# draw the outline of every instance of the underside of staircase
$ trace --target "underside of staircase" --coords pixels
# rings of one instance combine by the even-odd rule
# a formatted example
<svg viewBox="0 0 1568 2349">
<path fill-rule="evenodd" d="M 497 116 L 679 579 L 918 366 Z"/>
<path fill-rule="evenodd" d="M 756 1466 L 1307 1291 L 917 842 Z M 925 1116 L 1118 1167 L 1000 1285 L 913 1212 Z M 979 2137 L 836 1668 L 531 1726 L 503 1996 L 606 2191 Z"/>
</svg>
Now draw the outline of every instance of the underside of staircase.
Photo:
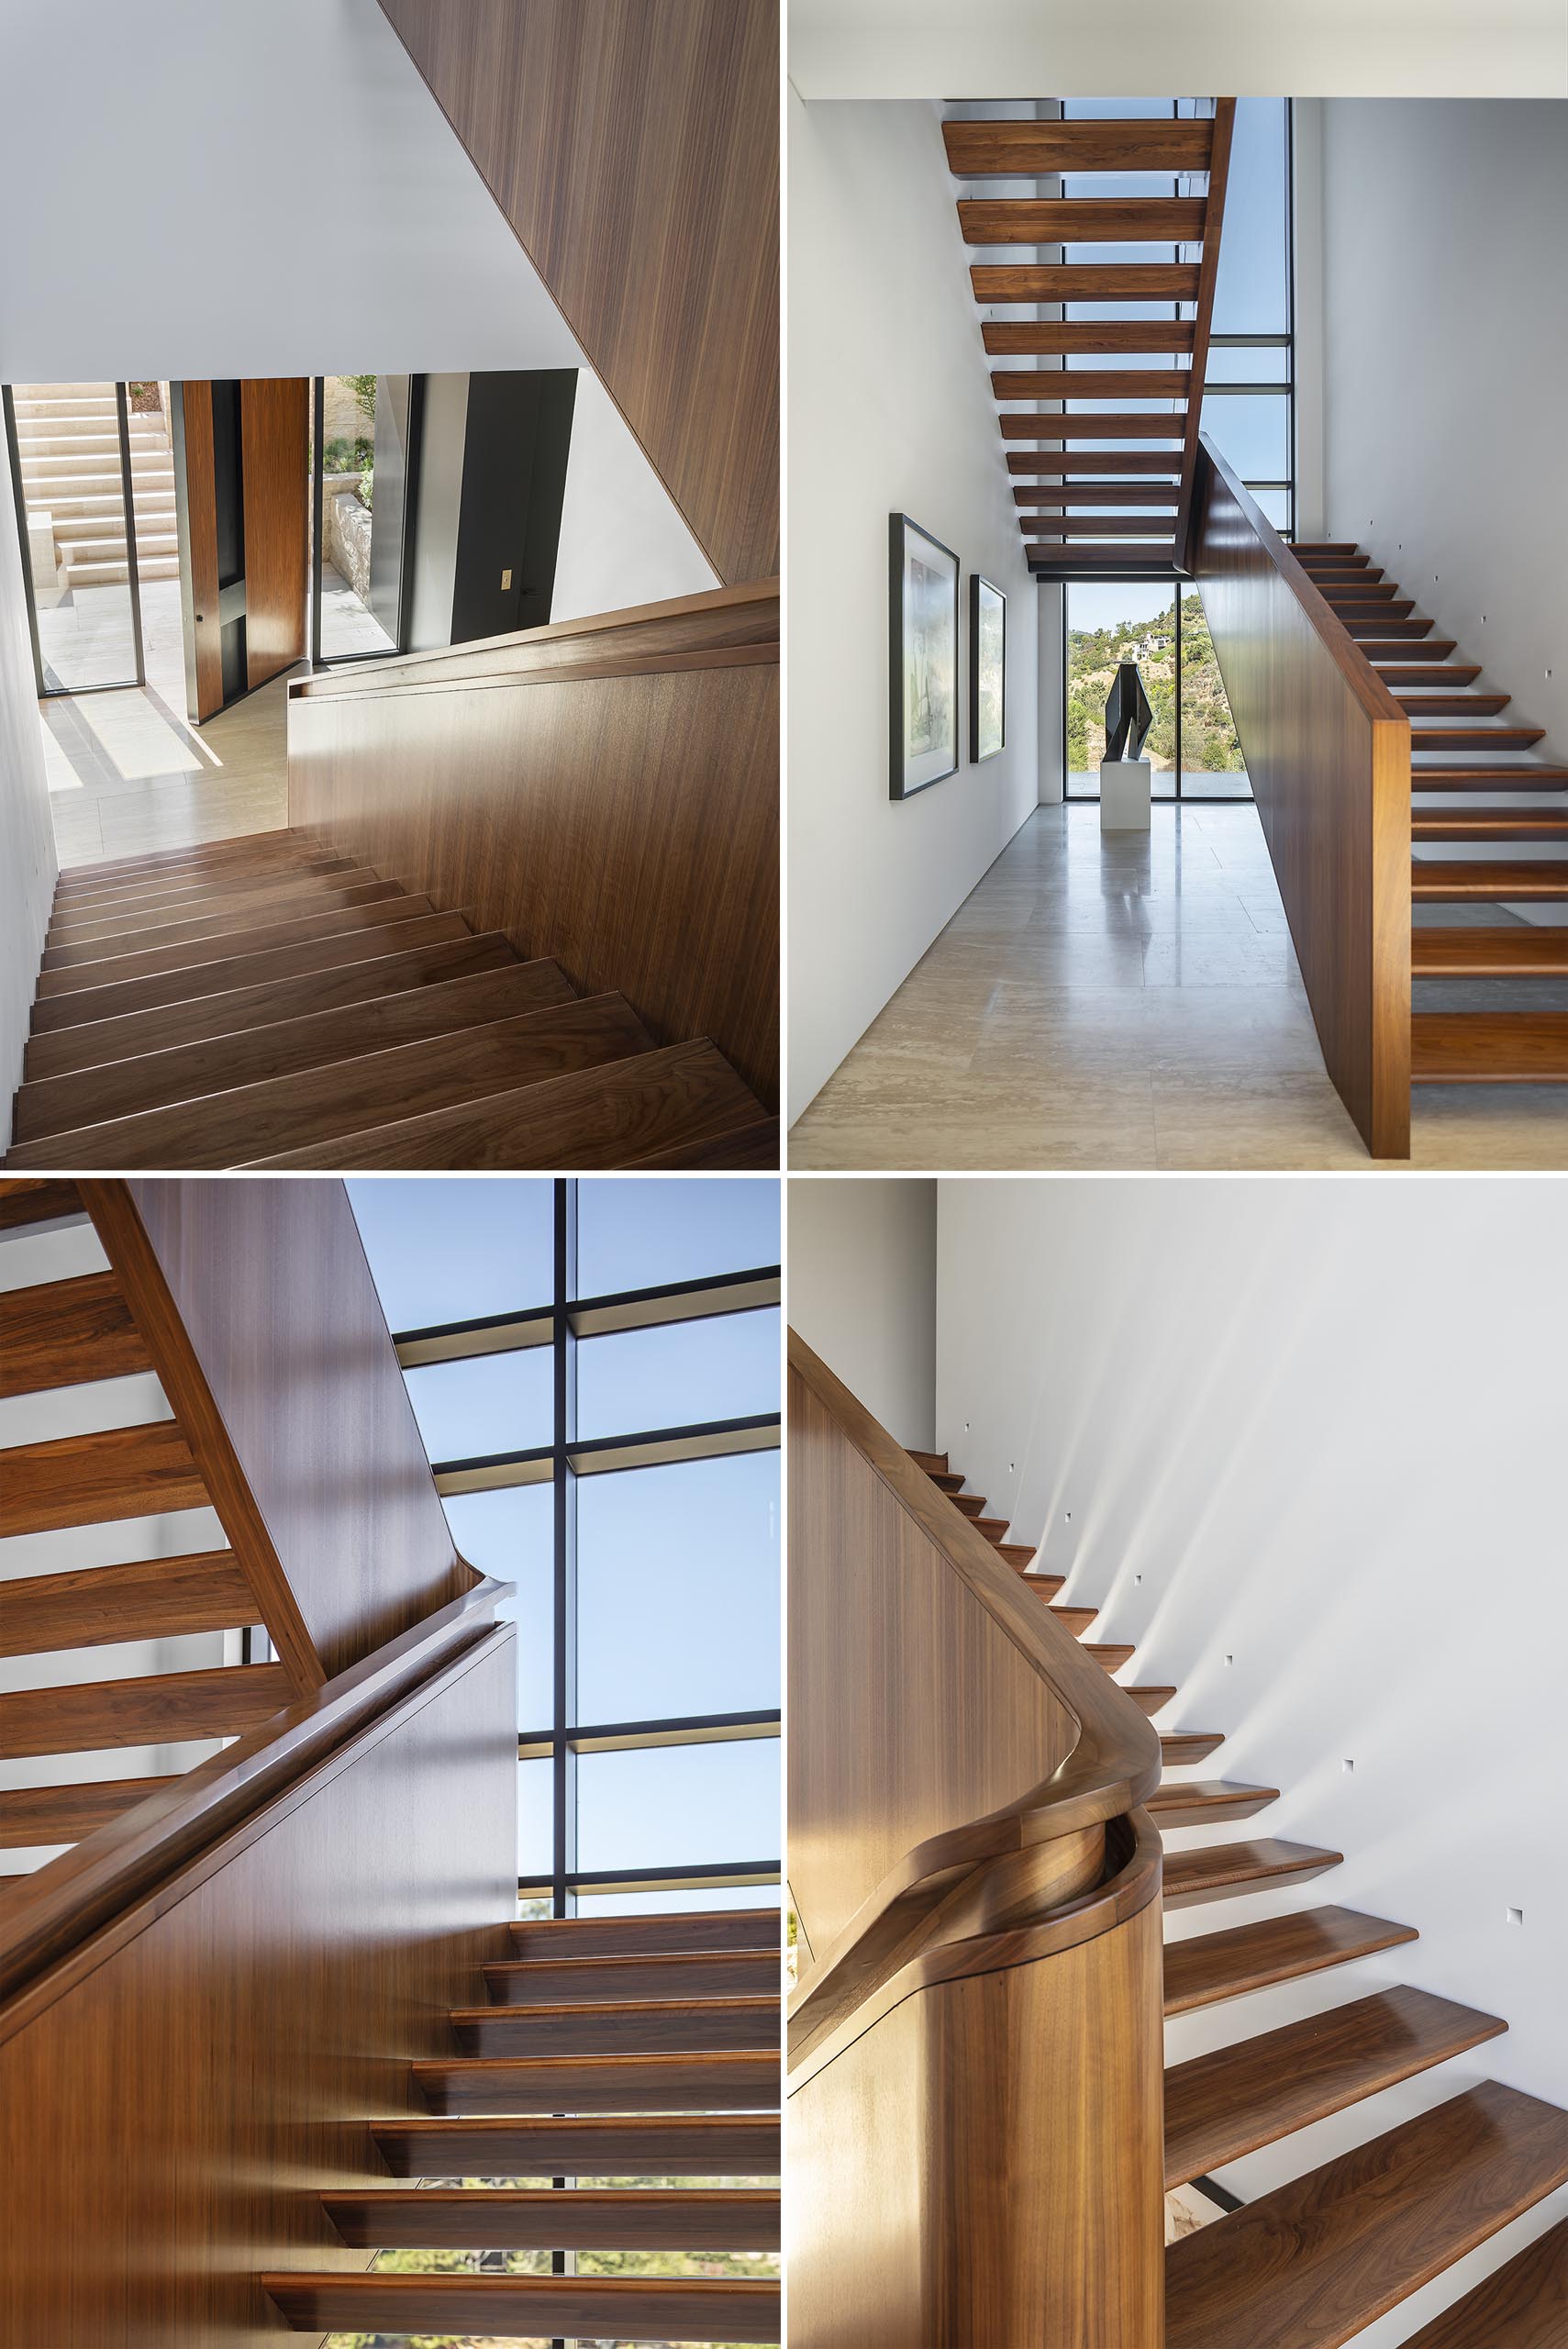
<svg viewBox="0 0 1568 2349">
<path fill-rule="evenodd" d="M 632 2343 L 777 2343 L 781 2338 L 779 2281 L 780 1917 L 777 1909 L 528 1921 L 512 1926 L 510 1955 L 484 1968 L 473 2004 L 451 2013 L 452 2055 L 411 2065 L 418 2117 L 370 2125 L 388 2181 L 322 2195 L 324 2219 L 343 2244 L 375 2251 L 429 2251 L 432 2272 L 274 2273 L 261 2280 L 293 2330 L 386 2336 L 455 2332 L 489 2341 L 561 2337 Z"/>
<path fill-rule="evenodd" d="M 57 888 L 6 1164 L 13 1169 L 445 1168 L 777 1168 L 777 1122 L 707 1039 L 659 1044 L 618 992 L 583 997 L 553 959 L 524 960 L 502 932 L 476 933 L 465 918 L 299 831 L 284 829 L 63 871 Z"/>
<path fill-rule="evenodd" d="M 1518 721 L 1507 693 L 1486 690 L 1483 668 L 1453 640 L 1440 637 L 1398 585 L 1353 541 L 1297 543 L 1291 550 L 1411 721 L 1413 865 L 1411 1076 L 1413 1085 L 1568 1082 L 1568 769 L 1540 757 L 1543 729 Z M 1540 908 L 1548 918 L 1532 922 L 1513 908 Z"/>
<path fill-rule="evenodd" d="M 1568 2183 L 1568 2112 L 1490 2080 L 1470 2088 L 1172 2242 L 1166 2253 L 1166 2349 L 1337 2349 Z M 1207 2189 L 1216 2170 L 1502 2035 L 1506 2021 L 1404 1986 L 1347 1999 L 1326 2011 L 1169 2067 L 1164 2076 L 1165 2186 Z M 1418 1938 L 1409 1924 L 1323 1905 L 1166 1943 L 1163 2011 L 1178 2016 L 1369 1958 Z M 1568 2341 L 1568 2221 L 1542 2234 L 1417 2335 L 1407 2349 L 1562 2349 Z M 1339 1852 L 1251 1835 L 1165 1855 L 1162 1892 L 1167 1911 L 1303 1884 L 1342 1865 Z M 1164 1780 L 1147 1808 L 1162 1831 L 1254 1819 L 1279 1798 L 1278 1788 L 1175 1776 L 1222 1746 L 1223 1731 L 1162 1731 Z M 1015 1542 L 941 1453 L 910 1454 L 1075 1637 L 1092 1630 L 1095 1609 L 1059 1604 L 1064 1577 L 1033 1572 L 1034 1547 Z M 1131 1686 L 1128 1691 L 1155 1718 L 1176 1700 L 1175 1687 Z M 1135 1656 L 1129 1646 L 1092 1649 L 1113 1673 Z"/>
</svg>

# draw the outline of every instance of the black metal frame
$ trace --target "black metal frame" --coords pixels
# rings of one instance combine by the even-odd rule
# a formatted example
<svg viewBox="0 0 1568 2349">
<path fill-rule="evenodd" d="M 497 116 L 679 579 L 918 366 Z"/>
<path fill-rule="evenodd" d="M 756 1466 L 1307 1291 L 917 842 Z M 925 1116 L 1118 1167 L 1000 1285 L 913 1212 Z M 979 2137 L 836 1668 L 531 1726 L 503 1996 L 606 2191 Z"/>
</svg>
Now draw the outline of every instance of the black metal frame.
<svg viewBox="0 0 1568 2349">
<path fill-rule="evenodd" d="M 75 685 L 49 684 L 45 675 L 26 519 L 25 492 L 21 475 L 13 384 L 0 384 L 10 477 L 19 540 L 24 591 L 37 692 L 39 700 L 145 688 L 146 673 L 134 507 L 134 479 L 130 462 L 128 384 L 117 381 L 115 388 L 122 495 L 128 554 L 128 580 L 135 654 L 135 675 L 119 681 Z"/>
<path fill-rule="evenodd" d="M 405 1369 L 513 1351 L 550 1348 L 552 1358 L 550 1442 L 545 1445 L 433 1463 L 437 1490 L 448 1494 L 550 1483 L 553 1491 L 551 1569 L 553 1606 L 552 1719 L 518 1737 L 518 1759 L 552 1762 L 552 1852 L 549 1875 L 518 1876 L 520 1898 L 549 1898 L 553 1916 L 573 1915 L 580 1893 L 780 1883 L 780 1859 L 746 1857 L 687 1865 L 584 1872 L 577 1866 L 575 1769 L 578 1753 L 779 1737 L 783 1722 L 778 1710 L 670 1716 L 633 1722 L 586 1724 L 577 1720 L 577 1486 L 582 1476 L 778 1447 L 780 1414 L 756 1414 L 606 1437 L 578 1437 L 576 1346 L 585 1338 L 765 1308 L 782 1302 L 781 1267 L 772 1264 L 678 1283 L 584 1297 L 578 1294 L 578 1182 L 558 1177 L 553 1184 L 552 1297 L 548 1305 L 399 1332 L 395 1341 Z"/>
<path fill-rule="evenodd" d="M 1203 397 L 1261 392 L 1285 398 L 1290 477 L 1284 481 L 1248 480 L 1242 484 L 1252 492 L 1285 491 L 1288 500 L 1285 537 L 1293 537 L 1296 521 L 1296 271 L 1293 100 L 1284 98 L 1285 277 L 1286 327 L 1284 334 L 1210 334 L 1210 348 L 1285 349 L 1287 355 L 1284 384 L 1204 384 Z M 1153 799 L 1154 806 L 1251 805 L 1252 796 L 1185 790 L 1182 752 L 1183 580 L 1172 580 L 1175 618 L 1174 792 Z M 1131 567 L 1127 570 L 1097 570 L 1077 582 L 1063 580 L 1062 639 L 1062 756 L 1064 800 L 1075 805 L 1096 805 L 1099 793 L 1067 793 L 1069 647 L 1068 603 L 1073 584 L 1147 584 L 1155 574 Z M 1179 101 L 1172 100 L 1172 118 L 1177 118 Z M 1064 407 L 1072 397 L 1065 390 L 1061 395 Z M 1173 177 L 1173 191 L 1178 187 L 1178 175 Z M 1182 304 L 1173 306 L 1179 317 Z M 1073 306 L 1062 305 L 1064 316 Z"/>
<path fill-rule="evenodd" d="M 958 706 L 962 664 L 962 562 L 959 556 L 906 513 L 895 512 L 889 516 L 889 629 L 888 650 L 890 691 L 889 796 L 895 801 L 906 800 L 958 773 L 962 763 L 962 734 Z M 904 736 L 904 571 L 906 534 L 912 531 L 951 561 L 953 565 L 951 613 L 953 648 L 954 751 L 952 764 L 917 784 L 906 785 L 906 755 Z"/>
<path fill-rule="evenodd" d="M 1006 740 L 1006 616 L 1007 597 L 1005 592 L 978 572 L 969 573 L 969 641 L 967 669 L 969 702 L 969 763 L 984 764 L 1005 751 Z M 983 587 L 1001 603 L 1003 624 L 1002 687 L 1002 734 L 995 750 L 982 753 L 979 738 L 979 692 L 981 594 Z"/>
</svg>

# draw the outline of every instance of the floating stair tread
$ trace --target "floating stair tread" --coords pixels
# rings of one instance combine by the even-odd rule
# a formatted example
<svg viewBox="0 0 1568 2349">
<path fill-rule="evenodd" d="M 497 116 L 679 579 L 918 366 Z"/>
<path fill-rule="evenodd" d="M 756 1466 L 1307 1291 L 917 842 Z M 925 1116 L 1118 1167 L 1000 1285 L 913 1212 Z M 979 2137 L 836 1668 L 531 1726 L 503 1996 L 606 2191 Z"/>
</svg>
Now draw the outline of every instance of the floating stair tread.
<svg viewBox="0 0 1568 2349">
<path fill-rule="evenodd" d="M 127 982 L 178 974 L 183 995 L 212 992 L 217 984 L 209 968 L 205 977 L 193 975 L 203 966 L 225 966 L 239 957 L 258 955 L 329 939 L 337 941 L 356 930 L 375 930 L 435 912 L 427 896 L 396 893 L 395 885 L 385 885 L 394 893 L 357 904 L 218 933 L 88 963 L 73 963 L 40 973 L 35 1019 L 47 1012 L 46 997 L 64 997 L 82 990 L 97 991 L 99 1006 L 84 1016 L 103 1017 L 104 990 Z M 178 999 L 172 994 L 135 1004 L 116 1004 L 113 1008 L 145 1008 L 145 1001 Z M 80 1009 L 57 1015 L 64 1020 L 84 1017 Z M 40 1025 L 56 1025 L 56 1020 L 43 1017 Z"/>
<path fill-rule="evenodd" d="M 1324 1907 L 1167 1943 L 1164 1950 L 1164 2010 L 1167 2016 L 1191 2011 L 1242 1994 L 1360 1959 L 1418 1939 L 1416 1930 L 1337 1907 Z"/>
<path fill-rule="evenodd" d="M 1279 1789 L 1221 1780 L 1177 1783 L 1162 1787 L 1147 1798 L 1146 1807 L 1162 1828 L 1173 1829 L 1251 1817 L 1279 1798 Z"/>
<path fill-rule="evenodd" d="M 1568 929 L 1548 929 L 1521 925 L 1451 929 L 1418 925 L 1412 932 L 1412 977 L 1568 976 Z"/>
<path fill-rule="evenodd" d="M 1568 2114 L 1496 2083 L 1487 2083 L 1365 2144 L 1173 2244 L 1166 2255 L 1166 2349 L 1336 2349 L 1568 2180 Z"/>
<path fill-rule="evenodd" d="M 1568 786 L 1568 768 L 1549 766 L 1537 762 L 1520 762 L 1513 764 L 1412 765 L 1412 785 L 1414 792 L 1440 791 L 1562 791 Z"/>
<path fill-rule="evenodd" d="M 1036 1589 L 1046 1598 L 1053 1620 L 1071 1636 L 1079 1637 L 1094 1624 L 1099 1611 L 1095 1608 L 1062 1606 L 1050 1603 L 1044 1586 L 1053 1578 L 1042 1577 L 1024 1577 L 1026 1586 Z"/>
<path fill-rule="evenodd" d="M 781 2098 L 777 2024 L 766 2051 L 508 2057 L 484 2056 L 421 2059 L 411 2065 L 411 2074 L 431 2112 L 442 2115 L 584 2113 L 628 2114 L 692 2111 L 760 2110 L 776 2107 Z"/>
<path fill-rule="evenodd" d="M 66 1163 L 74 1166 L 217 1168 L 276 1161 L 273 1153 L 304 1154 L 304 1163 L 364 1163 L 356 1152 L 356 1140 L 400 1112 L 460 1105 L 468 1110 L 477 1096 L 542 1085 L 562 1074 L 614 1065 L 648 1048 L 647 1032 L 621 996 L 609 995 L 576 1000 L 359 1054 L 182 1103 L 68 1130 L 13 1148 L 7 1164 Z"/>
<path fill-rule="evenodd" d="M 593 1998 L 586 1987 L 576 1997 L 562 1997 L 549 2004 L 466 2006 L 453 2010 L 450 2019 L 464 2055 L 523 2059 L 767 2052 L 776 2059 L 780 2040 L 781 1993 L 777 1984 L 764 1994 Z"/>
<path fill-rule="evenodd" d="M 219 912 L 135 927 L 104 929 L 93 924 L 90 932 L 44 948 L 42 970 L 48 973 L 121 963 L 159 950 L 227 939 L 234 933 L 239 909 L 228 907 Z M 283 926 L 297 918 L 325 918 L 356 907 L 379 904 L 404 895 L 401 883 L 370 880 L 339 889 L 294 889 L 256 900 L 249 914 L 251 925 Z M 102 976 L 128 975 L 105 967 Z"/>
<path fill-rule="evenodd" d="M 77 1841 L 114 1820 L 147 1798 L 178 1782 L 178 1776 L 89 1782 L 6 1790 L 0 1794 L 0 1847 L 44 1846 Z"/>
<path fill-rule="evenodd" d="M 780 2287 L 768 2281 L 538 2276 L 354 2274 L 339 2272 L 262 2275 L 260 2283 L 295 2330 L 311 2333 L 461 2333 L 465 2337 L 591 2338 L 626 2342 L 778 2343 L 781 2336 Z"/>
<path fill-rule="evenodd" d="M 1412 838 L 1414 841 L 1477 840 L 1482 841 L 1535 840 L 1568 841 L 1568 807 L 1482 808 L 1414 808 L 1412 812 Z"/>
<path fill-rule="evenodd" d="M 1568 2340 L 1568 2220 L 1545 2233 L 1409 2340 L 1405 2349 L 1561 2349 Z"/>
<path fill-rule="evenodd" d="M 1161 1736 L 1162 1756 L 1166 1768 L 1198 1763 L 1208 1757 L 1225 1742 L 1225 1732 L 1168 1732 Z"/>
<path fill-rule="evenodd" d="M 1194 348 L 1193 321 L 1110 319 L 1095 322 L 985 322 L 983 326 L 983 347 L 988 355 L 998 357 L 1067 355 L 1095 356 L 1126 352 L 1165 356 L 1190 353 Z"/>
<path fill-rule="evenodd" d="M 24 1083 L 16 1098 L 16 1131 L 22 1141 L 103 1123 L 315 1070 L 400 1045 L 419 1042 L 578 1000 L 558 965 L 551 959 L 526 963 L 512 958 L 483 970 L 240 1029 L 77 1072 Z"/>
<path fill-rule="evenodd" d="M 76 1186 L 68 1180 L 0 1179 L 0 1231 L 24 1230 L 65 1219 L 80 1219 L 84 1212 Z"/>
<path fill-rule="evenodd" d="M 1008 1529 L 1009 1520 L 975 1515 L 970 1520 L 984 1536 L 995 1545 L 999 1546 Z"/>
<path fill-rule="evenodd" d="M 1038 177 L 1097 171 L 1125 173 L 1143 172 L 1201 173 L 1208 170 L 1213 134 L 1212 119 L 1162 121 L 1133 118 L 1073 121 L 1024 119 L 943 122 L 943 133 L 949 169 L 956 176 Z"/>
<path fill-rule="evenodd" d="M 258 1725 L 289 1702 L 293 1691 L 283 1665 L 266 1663 L 8 1693 L 0 1724 L 0 1755 L 2 1759 L 235 1735 Z"/>
<path fill-rule="evenodd" d="M 1258 1839 L 1165 1855 L 1163 1881 L 1166 1906 L 1195 1905 L 1211 1898 L 1249 1891 L 1275 1883 L 1306 1880 L 1342 1863 L 1342 1854 L 1333 1851 L 1273 1839 Z"/>
<path fill-rule="evenodd" d="M 1207 202 L 1203 198 L 962 198 L 958 203 L 961 233 L 971 245 L 1013 244 L 1043 245 L 1100 241 L 1174 244 L 1201 240 L 1204 234 Z"/>
<path fill-rule="evenodd" d="M 0 1450 L 0 1535 L 36 1532 L 205 1505 L 209 1497 L 178 1427 L 171 1420 L 59 1438 Z"/>
<path fill-rule="evenodd" d="M 239 1628 L 254 1623 L 260 1613 L 257 1600 L 231 1553 L 222 1551 L 28 1576 L 6 1582 L 0 1614 L 0 1654 L 14 1655 Z"/>
<path fill-rule="evenodd" d="M 307 976 L 269 982 L 50 1032 L 33 1039 L 28 1047 L 24 1071 L 29 1083 L 240 1032 L 484 972 L 522 966 L 504 933 L 463 933 L 444 941 L 355 962 L 347 960 Z"/>
<path fill-rule="evenodd" d="M 1146 1714 L 1151 1717 L 1162 1709 L 1165 1705 L 1173 1700 L 1177 1693 L 1175 1687 L 1151 1686 L 1147 1687 L 1124 1687 L 1123 1693 L 1138 1704 Z"/>
<path fill-rule="evenodd" d="M 1435 679 L 1429 681 L 1431 689 L 1419 692 L 1399 692 L 1395 696 L 1400 707 L 1414 718 L 1434 716 L 1483 716 L 1498 714 L 1509 705 L 1510 696 L 1442 690 Z"/>
<path fill-rule="evenodd" d="M 509 1939 L 522 1959 L 559 1964 L 583 1957 L 672 1956 L 691 1953 L 767 1952 L 779 1959 L 782 1950 L 782 1916 L 777 1905 L 707 1912 L 684 1911 L 526 1920 L 512 1923 Z"/>
<path fill-rule="evenodd" d="M 1028 1543 L 1002 1542 L 995 1545 L 1004 1561 L 1021 1573 L 1027 1573 L 1038 1553 L 1036 1547 Z M 1042 1586 L 1048 1580 L 1055 1589 L 1062 1588 L 1065 1580 L 1065 1575 L 1033 1576 Z"/>
<path fill-rule="evenodd" d="M 967 1517 L 977 1520 L 984 1516 L 986 1508 L 986 1497 L 959 1490 L 951 1495 L 955 1506 Z"/>
<path fill-rule="evenodd" d="M 388 920 L 328 931 L 312 941 L 185 964 L 151 975 L 41 997 L 35 1003 L 28 1066 L 48 1041 L 50 1056 L 39 1064 L 39 1074 L 59 1073 L 64 1068 L 93 1064 L 104 1044 L 103 1058 L 118 1058 L 114 1034 L 74 1036 L 74 1030 L 108 1028 L 110 1022 L 158 1010 L 178 1011 L 196 1022 L 228 1016 L 223 998 L 254 988 L 281 988 L 293 979 L 339 972 L 361 972 L 367 963 L 397 959 L 443 944 L 460 947 L 473 935 L 462 914 L 417 913 L 403 916 L 395 905 L 387 907 Z M 195 1041 L 176 1033 L 168 1041 Z M 60 1043 L 57 1063 L 55 1039 L 75 1038 Z"/>
<path fill-rule="evenodd" d="M 910 1450 L 907 1455 L 917 1466 L 930 1474 L 949 1474 L 949 1454 L 945 1453 L 926 1452 Z"/>
<path fill-rule="evenodd" d="M 1082 1642 L 1083 1652 L 1099 1664 L 1108 1673 L 1114 1673 L 1130 1661 L 1136 1651 L 1130 1643 L 1098 1643 Z"/>
<path fill-rule="evenodd" d="M 1537 1012 L 1416 1012 L 1411 1019 L 1411 1082 L 1560 1082 L 1568 1078 L 1568 1013 Z"/>
<path fill-rule="evenodd" d="M 1078 262 L 1016 264 L 973 263 L 969 270 L 974 299 L 981 304 L 1137 300 L 1180 301 L 1196 298 L 1201 273 L 1196 263 Z"/>
<path fill-rule="evenodd" d="M 0 1397 L 10 1397 L 150 1371 L 152 1364 L 113 1273 L 102 1272 L 0 1293 Z"/>
<path fill-rule="evenodd" d="M 956 1472 L 930 1472 L 932 1480 L 940 1490 L 955 1496 L 962 1491 L 964 1481 L 962 1475 Z"/>
<path fill-rule="evenodd" d="M 662 1952 L 495 1961 L 481 1968 L 491 1998 L 501 2007 L 517 2009 L 560 2001 L 638 2000 L 676 1998 L 692 2000 L 737 1996 L 767 1997 L 776 2001 L 782 1990 L 781 1957 L 777 1946 L 756 1951 L 704 1949 L 675 1954 Z"/>
<path fill-rule="evenodd" d="M 1166 2188 L 1210 2174 L 1280 2138 L 1501 2035 L 1507 2025 L 1493 2017 L 1411 1987 L 1398 1987 L 1353 2001 L 1167 2069 L 1164 2081 Z"/>
<path fill-rule="evenodd" d="M 361 2248 L 575 2248 L 775 2251 L 780 2245 L 780 2197 L 776 2188 L 539 2189 L 403 2188 L 384 2187 L 328 2193 L 321 2198 L 324 2210 L 346 2243 Z"/>
<path fill-rule="evenodd" d="M 1552 900 L 1568 897 L 1568 861 L 1495 862 L 1473 863 L 1437 859 L 1415 862 L 1412 870 L 1412 898 L 1421 902 L 1460 901 Z"/>
<path fill-rule="evenodd" d="M 1456 640 L 1431 637 L 1413 642 L 1398 640 L 1381 644 L 1374 640 L 1363 645 L 1363 651 L 1373 665 L 1387 662 L 1437 663 L 1443 662 L 1458 649 Z"/>
<path fill-rule="evenodd" d="M 350 1141 L 261 1155 L 246 1163 L 257 1168 L 310 1166 L 317 1169 L 462 1166 L 469 1172 L 497 1168 L 607 1167 L 624 1171 L 658 1154 L 677 1164 L 676 1151 L 702 1147 L 755 1121 L 758 1103 L 710 1041 L 702 1041 L 641 1052 L 617 1063 L 538 1084 L 526 1091 L 495 1091 L 487 1099 L 359 1131 Z"/>
<path fill-rule="evenodd" d="M 781 2137 L 778 2115 L 740 2114 L 538 2117 L 504 2116 L 417 2117 L 373 2122 L 372 2136 L 393 2176 L 431 2177 L 680 2175 L 700 2176 L 772 2176 L 779 2171 Z"/>
</svg>

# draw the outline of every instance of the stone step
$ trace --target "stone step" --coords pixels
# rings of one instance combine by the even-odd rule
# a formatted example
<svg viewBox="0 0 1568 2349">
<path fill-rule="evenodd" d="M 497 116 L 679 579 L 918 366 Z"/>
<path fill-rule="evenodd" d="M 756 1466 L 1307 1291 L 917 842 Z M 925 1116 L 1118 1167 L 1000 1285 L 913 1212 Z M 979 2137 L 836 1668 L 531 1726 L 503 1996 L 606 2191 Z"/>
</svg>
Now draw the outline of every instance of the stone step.
<svg viewBox="0 0 1568 2349">
<path fill-rule="evenodd" d="M 75 542 L 71 546 L 69 568 L 73 574 L 98 562 L 125 558 L 127 540 L 123 530 L 117 534 L 103 534 Z M 178 554 L 178 536 L 172 532 L 141 533 L 138 531 L 138 559 Z"/>
<path fill-rule="evenodd" d="M 128 562 L 122 560 L 117 562 L 93 563 L 71 567 L 67 574 L 68 584 L 72 589 L 128 583 Z M 139 577 L 143 582 L 151 579 L 173 579 L 179 576 L 178 555 L 150 555 L 143 559 L 139 555 Z"/>
<path fill-rule="evenodd" d="M 52 524 L 54 537 L 61 545 L 79 545 L 106 538 L 125 545 L 124 516 L 117 505 L 111 511 L 71 517 L 54 511 Z M 139 543 L 162 530 L 172 531 L 176 518 L 172 493 L 166 502 L 136 500 L 134 512 Z"/>
</svg>

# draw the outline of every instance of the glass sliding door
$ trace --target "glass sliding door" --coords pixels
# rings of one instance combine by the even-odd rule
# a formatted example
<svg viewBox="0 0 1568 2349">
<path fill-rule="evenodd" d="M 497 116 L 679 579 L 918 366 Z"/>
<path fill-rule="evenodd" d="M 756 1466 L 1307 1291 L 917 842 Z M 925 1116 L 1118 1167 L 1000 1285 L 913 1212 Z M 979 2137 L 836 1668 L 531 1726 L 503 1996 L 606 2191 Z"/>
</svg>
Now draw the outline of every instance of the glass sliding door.
<svg viewBox="0 0 1568 2349">
<path fill-rule="evenodd" d="M 5 412 L 9 468 L 17 515 L 39 694 L 47 696 L 140 685 L 145 683 L 129 406 L 127 384 L 115 383 L 37 383 L 6 387 Z M 158 445 L 142 427 L 135 442 L 136 461 L 149 476 L 149 495 L 169 463 L 166 440 Z"/>
<path fill-rule="evenodd" d="M 404 651 L 407 637 L 407 604 L 422 378 L 366 374 L 315 379 L 311 479 L 313 483 L 312 657 L 320 664 Z"/>
</svg>

